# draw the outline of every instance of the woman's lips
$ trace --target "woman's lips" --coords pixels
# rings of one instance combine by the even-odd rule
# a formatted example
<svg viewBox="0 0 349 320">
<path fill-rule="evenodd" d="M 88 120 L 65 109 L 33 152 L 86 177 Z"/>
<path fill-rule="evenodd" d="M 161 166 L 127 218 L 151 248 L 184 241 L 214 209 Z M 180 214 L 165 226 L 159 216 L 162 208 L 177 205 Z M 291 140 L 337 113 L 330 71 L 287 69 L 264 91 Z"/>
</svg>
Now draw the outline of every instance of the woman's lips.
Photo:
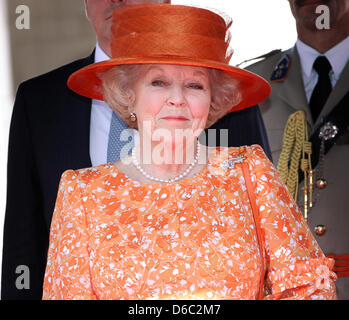
<svg viewBox="0 0 349 320">
<path fill-rule="evenodd" d="M 161 119 L 170 120 L 174 120 L 183 121 L 187 121 L 188 119 L 182 116 L 166 116 L 168 117 L 164 117 Z"/>
</svg>

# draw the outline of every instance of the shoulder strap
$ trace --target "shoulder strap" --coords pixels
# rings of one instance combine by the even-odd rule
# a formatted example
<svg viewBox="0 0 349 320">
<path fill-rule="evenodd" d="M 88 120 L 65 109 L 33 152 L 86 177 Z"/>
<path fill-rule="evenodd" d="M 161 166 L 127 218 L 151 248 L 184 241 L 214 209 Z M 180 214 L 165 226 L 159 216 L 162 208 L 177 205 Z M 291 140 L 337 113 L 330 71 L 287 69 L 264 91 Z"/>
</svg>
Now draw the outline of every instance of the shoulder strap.
<svg viewBox="0 0 349 320">
<path fill-rule="evenodd" d="M 264 283 L 265 269 L 264 262 L 265 264 L 263 239 L 260 224 L 260 218 L 258 206 L 257 206 L 255 194 L 253 186 L 250 175 L 249 167 L 247 161 L 242 161 L 241 165 L 246 186 L 249 199 L 253 213 L 254 223 L 256 230 L 258 243 L 259 247 L 260 257 L 260 263 L 261 267 L 260 276 L 258 299 L 259 300 L 263 299 L 264 293 Z"/>
<path fill-rule="evenodd" d="M 283 51 L 280 49 L 276 49 L 274 50 L 273 50 L 267 53 L 254 58 L 248 59 L 243 61 L 236 65 L 236 67 L 238 67 L 243 64 L 247 62 L 253 61 L 259 59 L 265 59 L 269 57 L 279 53 Z"/>
</svg>

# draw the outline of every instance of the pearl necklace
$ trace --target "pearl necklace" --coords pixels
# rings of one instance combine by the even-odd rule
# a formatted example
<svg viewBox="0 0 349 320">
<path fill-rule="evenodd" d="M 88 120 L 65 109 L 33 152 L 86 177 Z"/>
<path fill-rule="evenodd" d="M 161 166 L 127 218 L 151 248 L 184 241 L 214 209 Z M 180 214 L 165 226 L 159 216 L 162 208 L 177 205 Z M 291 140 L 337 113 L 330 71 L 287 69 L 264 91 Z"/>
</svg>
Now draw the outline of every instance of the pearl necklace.
<svg viewBox="0 0 349 320">
<path fill-rule="evenodd" d="M 132 157 L 133 163 L 140 172 L 148 179 L 164 183 L 168 183 L 177 181 L 181 179 L 187 175 L 193 168 L 198 161 L 200 152 L 200 143 L 201 142 L 197 141 L 197 150 L 195 158 L 188 168 L 181 174 L 173 178 L 169 179 L 162 179 L 154 177 L 147 173 L 140 165 L 137 159 L 136 155 L 135 148 L 132 149 Z"/>
</svg>

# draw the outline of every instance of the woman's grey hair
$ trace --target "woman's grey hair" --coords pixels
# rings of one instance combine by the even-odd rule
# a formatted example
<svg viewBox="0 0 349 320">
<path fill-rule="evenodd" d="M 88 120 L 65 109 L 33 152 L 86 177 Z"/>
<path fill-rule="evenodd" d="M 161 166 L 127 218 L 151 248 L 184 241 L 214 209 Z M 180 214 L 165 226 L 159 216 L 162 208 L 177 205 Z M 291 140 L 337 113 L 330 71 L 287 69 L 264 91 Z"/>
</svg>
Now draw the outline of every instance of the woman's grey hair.
<svg viewBox="0 0 349 320">
<path fill-rule="evenodd" d="M 102 91 L 105 102 L 114 110 L 115 110 L 130 128 L 137 129 L 137 122 L 130 122 L 130 111 L 129 107 L 134 105 L 136 99 L 133 87 L 136 82 L 141 70 L 142 64 L 135 64 L 133 65 L 122 65 L 114 67 L 100 75 L 100 77 L 102 84 Z M 217 69 L 210 69 L 211 102 L 211 106 L 209 112 L 206 124 L 206 128 L 208 128 L 229 112 L 229 111 L 241 101 L 241 94 L 238 88 L 237 82 L 222 71 Z"/>
</svg>

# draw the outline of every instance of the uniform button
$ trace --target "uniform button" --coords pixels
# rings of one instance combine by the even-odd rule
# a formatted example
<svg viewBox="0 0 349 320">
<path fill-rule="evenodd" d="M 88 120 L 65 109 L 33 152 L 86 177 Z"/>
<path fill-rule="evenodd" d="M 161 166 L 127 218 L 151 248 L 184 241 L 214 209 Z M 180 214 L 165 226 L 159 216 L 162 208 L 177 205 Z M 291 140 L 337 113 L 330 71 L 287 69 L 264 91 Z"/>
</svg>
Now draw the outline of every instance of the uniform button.
<svg viewBox="0 0 349 320">
<path fill-rule="evenodd" d="M 316 234 L 316 235 L 321 236 L 325 234 L 326 230 L 326 226 L 322 225 L 319 225 L 315 227 L 314 230 Z"/>
</svg>

